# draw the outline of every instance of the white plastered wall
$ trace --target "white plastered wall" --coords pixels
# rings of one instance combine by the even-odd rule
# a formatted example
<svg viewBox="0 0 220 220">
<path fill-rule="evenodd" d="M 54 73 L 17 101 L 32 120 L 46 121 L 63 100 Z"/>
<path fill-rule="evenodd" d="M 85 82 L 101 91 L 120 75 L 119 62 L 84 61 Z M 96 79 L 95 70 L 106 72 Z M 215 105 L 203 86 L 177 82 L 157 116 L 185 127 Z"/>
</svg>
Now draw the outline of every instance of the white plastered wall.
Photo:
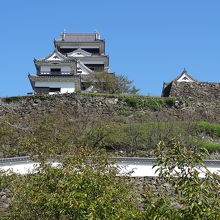
<svg viewBox="0 0 220 220">
<path fill-rule="evenodd" d="M 80 61 L 83 62 L 85 64 L 104 64 L 104 61 Z"/>
<path fill-rule="evenodd" d="M 61 68 L 61 71 L 64 72 L 70 72 L 71 70 L 72 69 L 68 66 L 60 66 L 56 65 L 58 66 L 41 66 L 41 72 L 50 72 L 50 69 L 53 68 Z"/>
</svg>

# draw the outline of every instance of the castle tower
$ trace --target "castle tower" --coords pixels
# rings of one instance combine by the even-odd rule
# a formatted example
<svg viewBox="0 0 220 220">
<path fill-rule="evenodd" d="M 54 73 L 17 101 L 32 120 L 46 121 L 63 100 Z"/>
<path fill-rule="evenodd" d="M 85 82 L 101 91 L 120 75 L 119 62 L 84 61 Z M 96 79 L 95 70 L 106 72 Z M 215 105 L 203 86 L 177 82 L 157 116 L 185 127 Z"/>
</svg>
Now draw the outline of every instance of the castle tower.
<svg viewBox="0 0 220 220">
<path fill-rule="evenodd" d="M 60 39 L 54 41 L 55 49 L 53 53 L 46 57 L 42 59 L 35 59 L 34 61 L 36 68 L 37 75 L 29 75 L 29 79 L 35 94 L 71 93 L 80 90 L 84 90 L 88 89 L 82 78 L 90 74 L 99 73 L 109 73 L 109 57 L 105 55 L 105 41 L 100 39 L 100 35 L 97 33 L 67 33 L 63 32 Z"/>
</svg>

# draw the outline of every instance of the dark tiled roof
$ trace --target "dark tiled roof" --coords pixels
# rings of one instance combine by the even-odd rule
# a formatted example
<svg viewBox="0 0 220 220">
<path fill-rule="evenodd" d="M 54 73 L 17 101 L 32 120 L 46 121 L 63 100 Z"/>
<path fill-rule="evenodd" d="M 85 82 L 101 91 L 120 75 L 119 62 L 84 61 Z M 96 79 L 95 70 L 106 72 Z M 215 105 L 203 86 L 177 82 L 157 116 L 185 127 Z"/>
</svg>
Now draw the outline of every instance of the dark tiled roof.
<svg viewBox="0 0 220 220">
<path fill-rule="evenodd" d="M 42 59 L 34 59 L 34 63 L 36 64 L 38 62 L 42 62 L 51 63 L 55 62 L 62 63 L 77 62 L 77 59 L 74 57 L 68 57 L 59 52 L 56 48 L 53 52 L 46 57 Z M 55 53 L 62 58 L 64 59 L 62 60 L 46 60 L 54 54 Z"/>
<path fill-rule="evenodd" d="M 30 162 L 31 160 L 32 159 L 28 156 L 23 156 L 25 157 L 20 157 L 6 158 L 0 158 L 0 164 L 9 164 L 13 162 Z"/>
<path fill-rule="evenodd" d="M 154 164 L 155 164 L 156 159 L 154 158 L 129 157 L 112 157 L 108 159 L 111 161 L 117 162 L 119 163 L 123 163 L 123 162 L 127 164 L 148 164 L 148 163 L 153 165 Z M 34 162 L 31 157 L 27 156 L 25 156 L 23 157 L 5 158 L 0 158 L 0 166 L 5 165 L 9 165 L 12 163 L 17 163 L 21 162 L 30 163 Z M 208 166 L 220 166 L 220 160 L 204 160 L 205 165 Z M 55 161 L 53 160 L 47 160 L 50 161 Z"/>
<path fill-rule="evenodd" d="M 62 36 L 62 41 L 69 42 L 92 42 L 98 40 L 97 37 L 97 33 L 64 33 Z"/>
<path fill-rule="evenodd" d="M 190 78 L 192 81 L 196 82 L 200 82 L 194 78 L 190 75 L 188 73 L 186 69 L 184 67 L 184 69 L 180 75 L 179 75 L 174 79 L 168 82 L 167 82 L 163 84 L 167 85 L 173 82 L 178 80 L 179 79 L 180 79 L 183 74 L 187 75 L 189 79 Z"/>
<path fill-rule="evenodd" d="M 29 73 L 28 77 L 29 79 L 32 83 L 38 81 L 44 81 L 48 82 L 49 81 L 64 82 L 69 82 L 74 81 L 80 77 L 77 75 L 61 75 L 57 76 L 51 75 L 45 75 L 41 76 L 37 75 L 30 75 Z"/>
<path fill-rule="evenodd" d="M 184 67 L 184 69 L 180 75 L 178 76 L 173 80 L 171 81 L 176 81 L 181 78 L 182 75 L 184 74 L 188 76 L 188 78 L 189 78 L 193 81 L 198 82 L 198 80 L 197 80 L 190 75 L 188 73 L 186 69 Z"/>
<path fill-rule="evenodd" d="M 53 60 L 39 59 L 34 59 L 34 62 L 35 64 L 39 62 L 50 63 L 73 63 L 77 62 L 76 58 L 68 58 L 65 60 Z"/>
</svg>

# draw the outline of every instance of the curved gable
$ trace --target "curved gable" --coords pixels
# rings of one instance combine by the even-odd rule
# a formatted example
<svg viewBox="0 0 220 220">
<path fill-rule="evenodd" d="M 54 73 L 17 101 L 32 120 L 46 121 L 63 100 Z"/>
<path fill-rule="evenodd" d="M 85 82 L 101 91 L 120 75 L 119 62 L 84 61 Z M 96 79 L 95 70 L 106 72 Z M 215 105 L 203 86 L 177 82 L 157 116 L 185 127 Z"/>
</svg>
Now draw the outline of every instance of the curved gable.
<svg viewBox="0 0 220 220">
<path fill-rule="evenodd" d="M 81 49 L 80 47 L 79 49 L 75 50 L 74 51 L 67 54 L 68 57 L 85 57 L 92 56 L 92 54 L 86 51 Z"/>
<path fill-rule="evenodd" d="M 193 78 L 188 75 L 189 74 L 184 73 L 175 81 L 180 82 L 195 82 L 195 80 L 191 79 Z"/>
<path fill-rule="evenodd" d="M 46 61 L 61 61 L 66 60 L 66 57 L 59 52 L 60 51 L 55 50 L 52 54 L 48 55 L 46 58 L 43 59 Z"/>
<path fill-rule="evenodd" d="M 80 75 L 87 75 L 93 73 L 93 71 L 87 67 L 80 61 L 78 61 L 77 64 L 77 73 Z"/>
</svg>

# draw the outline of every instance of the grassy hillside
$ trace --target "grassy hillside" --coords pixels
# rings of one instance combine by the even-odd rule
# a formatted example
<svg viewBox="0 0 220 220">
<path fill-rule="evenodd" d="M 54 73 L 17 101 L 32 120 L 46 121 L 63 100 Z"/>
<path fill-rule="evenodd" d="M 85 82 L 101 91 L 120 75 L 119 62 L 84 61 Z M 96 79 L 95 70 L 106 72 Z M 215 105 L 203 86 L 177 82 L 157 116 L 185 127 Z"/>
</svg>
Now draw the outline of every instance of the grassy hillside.
<svg viewBox="0 0 220 220">
<path fill-rule="evenodd" d="M 206 121 L 197 120 L 193 120 L 193 116 L 181 120 L 175 117 L 179 108 L 176 104 L 176 100 L 172 98 L 168 98 L 149 97 L 133 95 L 114 95 L 92 94 L 84 94 L 84 100 L 87 97 L 107 97 L 119 99 L 118 103 L 114 104 L 114 108 L 110 114 L 101 113 L 95 114 L 96 109 L 93 109 L 93 114 L 90 113 L 90 109 L 84 106 L 92 104 L 84 102 L 81 112 L 78 105 L 77 111 L 74 105 L 70 106 L 65 103 L 55 104 L 46 112 L 42 113 L 35 109 L 24 114 L 14 111 L 10 112 L 11 105 L 21 105 L 24 109 L 28 108 L 28 103 L 40 101 L 49 101 L 53 104 L 53 96 L 8 97 L 2 99 L 3 106 L 10 110 L 0 116 L 0 157 L 6 157 L 28 155 L 44 153 L 50 154 L 51 149 L 55 150 L 58 155 L 68 151 L 74 146 L 88 146 L 96 148 L 104 148 L 114 154 L 122 156 L 152 156 L 151 152 L 160 140 L 167 141 L 171 139 L 175 139 L 191 148 L 200 147 L 206 147 L 210 152 L 212 157 L 218 158 L 218 153 L 220 149 L 220 125 Z M 189 104 L 186 102 L 182 104 L 184 108 Z M 24 104 L 24 100 L 28 100 L 28 102 Z M 107 109 L 112 107 L 108 104 Z"/>
</svg>

